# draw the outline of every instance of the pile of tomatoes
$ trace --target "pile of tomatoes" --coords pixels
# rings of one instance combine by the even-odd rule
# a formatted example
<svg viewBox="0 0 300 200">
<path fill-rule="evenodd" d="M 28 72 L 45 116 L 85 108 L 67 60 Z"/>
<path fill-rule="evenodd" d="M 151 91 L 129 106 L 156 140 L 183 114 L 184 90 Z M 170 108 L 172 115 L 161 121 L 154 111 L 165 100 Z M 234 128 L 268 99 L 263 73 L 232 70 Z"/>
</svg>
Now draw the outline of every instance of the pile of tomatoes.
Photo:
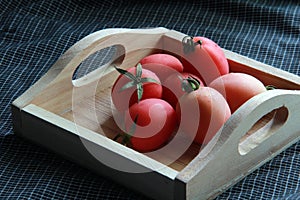
<svg viewBox="0 0 300 200">
<path fill-rule="evenodd" d="M 141 59 L 136 65 L 126 70 L 115 67 L 120 74 L 114 83 L 111 92 L 111 96 L 113 105 L 120 117 L 117 124 L 123 131 L 114 138 L 136 150 L 142 152 L 147 152 L 155 150 L 167 144 L 174 135 L 178 127 L 189 137 L 196 143 L 203 145 L 207 144 L 231 115 L 234 112 L 245 102 L 254 96 L 265 91 L 266 88 L 261 81 L 250 75 L 243 73 L 238 73 L 230 72 L 227 60 L 221 48 L 213 41 L 204 37 L 186 37 L 183 41 L 183 51 L 182 56 L 178 56 L 166 53 L 158 53 L 149 55 Z M 208 63 L 203 60 L 208 58 Z"/>
</svg>

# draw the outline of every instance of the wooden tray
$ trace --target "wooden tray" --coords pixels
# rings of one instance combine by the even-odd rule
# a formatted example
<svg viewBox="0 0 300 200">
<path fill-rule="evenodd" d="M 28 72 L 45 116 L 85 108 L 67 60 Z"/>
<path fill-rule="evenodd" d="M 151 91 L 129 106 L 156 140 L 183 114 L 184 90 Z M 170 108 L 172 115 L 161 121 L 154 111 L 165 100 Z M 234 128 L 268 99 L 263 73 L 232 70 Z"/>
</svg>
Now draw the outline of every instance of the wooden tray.
<svg viewBox="0 0 300 200">
<path fill-rule="evenodd" d="M 248 73 L 260 79 L 265 85 L 275 85 L 278 89 L 263 93 L 252 98 L 240 107 L 229 119 L 219 131 L 216 137 L 203 149 L 197 145 L 193 144 L 184 152 L 174 159 L 171 154 L 142 154 L 111 140 L 119 131 L 112 117 L 110 94 L 112 83 L 118 75 L 111 66 L 115 64 L 123 68 L 134 66 L 142 57 L 155 52 L 172 52 L 176 54 L 181 48 L 181 42 L 185 34 L 176 31 L 163 28 L 153 29 L 107 29 L 96 32 L 82 39 L 65 52 L 42 78 L 12 103 L 13 127 L 17 134 L 49 149 L 98 173 L 141 193 L 155 199 L 210 199 L 215 197 L 300 139 L 300 77 L 226 50 L 224 51 L 230 65 L 230 71 Z M 115 48 L 115 53 L 105 64 L 84 76 L 76 79 L 72 78 L 81 65 L 96 58 L 98 53 L 111 47 Z"/>
</svg>

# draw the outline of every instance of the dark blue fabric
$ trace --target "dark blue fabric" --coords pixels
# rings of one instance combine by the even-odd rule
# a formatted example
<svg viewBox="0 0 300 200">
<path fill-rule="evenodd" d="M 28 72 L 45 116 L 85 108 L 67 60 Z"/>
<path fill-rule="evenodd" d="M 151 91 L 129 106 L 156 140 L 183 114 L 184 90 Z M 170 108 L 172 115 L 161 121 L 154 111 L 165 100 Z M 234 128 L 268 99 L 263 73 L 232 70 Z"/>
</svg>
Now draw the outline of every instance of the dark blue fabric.
<svg viewBox="0 0 300 200">
<path fill-rule="evenodd" d="M 208 1 L 167 1 L 163 0 L 135 1 L 116 1 L 46 0 L 25 1 L 19 0 L 0 0 L 0 139 L 0 199 L 147 199 L 139 194 L 76 165 L 36 145 L 15 136 L 12 130 L 12 126 L 10 106 L 11 102 L 23 93 L 45 73 L 58 58 L 64 52 L 73 44 L 85 36 L 97 30 L 114 27 L 124 27 L 135 28 L 160 26 L 177 30 L 190 35 L 200 35 L 210 38 L 215 41 L 222 47 L 300 76 L 300 9 L 298 1 L 256 1 L 252 0 Z M 217 200 L 226 199 L 300 199 L 300 143 L 298 142 L 229 189 L 218 197 Z"/>
</svg>

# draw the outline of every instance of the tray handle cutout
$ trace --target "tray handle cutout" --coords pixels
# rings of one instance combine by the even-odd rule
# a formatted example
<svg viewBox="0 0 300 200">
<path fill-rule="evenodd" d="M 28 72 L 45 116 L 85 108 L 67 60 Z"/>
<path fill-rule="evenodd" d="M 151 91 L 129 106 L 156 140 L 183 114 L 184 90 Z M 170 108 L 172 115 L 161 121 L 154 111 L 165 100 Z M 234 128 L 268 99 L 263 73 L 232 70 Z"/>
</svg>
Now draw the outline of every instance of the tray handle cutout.
<svg viewBox="0 0 300 200">
<path fill-rule="evenodd" d="M 231 122 L 232 133 L 228 136 L 226 144 L 228 152 L 236 155 L 240 159 L 259 158 L 258 154 L 263 155 L 267 155 L 270 157 L 277 151 L 279 147 L 282 147 L 292 139 L 289 135 L 295 135 L 295 131 L 299 131 L 300 126 L 296 122 L 299 118 L 299 113 L 300 95 L 299 91 L 293 90 L 275 89 L 256 96 L 246 103 Z"/>
<path fill-rule="evenodd" d="M 92 54 L 85 59 L 80 64 L 75 70 L 72 77 L 72 82 L 74 86 L 79 87 L 83 85 L 85 85 L 88 80 L 92 80 L 95 75 L 97 74 L 101 74 L 106 68 L 107 67 L 113 65 L 121 65 L 124 59 L 125 55 L 125 48 L 121 45 L 114 45 L 97 51 Z"/>
<path fill-rule="evenodd" d="M 70 85 L 70 81 L 73 86 L 79 87 L 80 86 L 86 85 L 99 79 L 103 74 L 98 72 L 106 66 L 113 64 L 117 64 L 123 67 L 130 66 L 139 59 L 137 55 L 136 58 L 130 58 L 131 53 L 141 49 L 141 48 L 150 50 L 152 49 L 159 48 L 159 41 L 162 35 L 169 31 L 167 28 L 140 29 L 112 28 L 95 32 L 87 36 L 76 43 L 59 59 L 64 65 L 60 73 L 57 78 L 60 80 L 63 79 L 66 84 Z M 106 51 L 110 52 L 111 48 L 116 48 L 116 53 L 113 55 L 109 55 L 113 58 L 101 64 L 101 59 L 97 60 L 100 54 Z M 98 69 L 94 70 L 85 69 L 90 67 L 91 62 L 94 63 L 100 62 L 100 66 L 96 67 Z M 84 73 L 85 76 L 80 76 L 77 79 L 79 73 L 85 71 L 85 70 L 90 73 Z"/>
<path fill-rule="evenodd" d="M 289 114 L 288 109 L 284 106 L 282 106 L 278 108 L 271 111 L 259 119 L 244 136 L 242 136 L 239 142 L 238 147 L 238 151 L 240 155 L 244 155 L 246 154 L 259 145 L 273 134 L 275 134 L 277 130 L 283 126 L 287 119 Z"/>
</svg>

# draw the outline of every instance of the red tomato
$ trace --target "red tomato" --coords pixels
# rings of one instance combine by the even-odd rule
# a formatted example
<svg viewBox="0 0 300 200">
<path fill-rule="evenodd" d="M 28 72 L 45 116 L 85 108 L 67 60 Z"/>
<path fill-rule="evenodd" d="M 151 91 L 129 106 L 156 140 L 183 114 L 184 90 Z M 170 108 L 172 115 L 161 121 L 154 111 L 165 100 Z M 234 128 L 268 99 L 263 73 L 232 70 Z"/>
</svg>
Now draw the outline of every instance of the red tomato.
<svg viewBox="0 0 300 200">
<path fill-rule="evenodd" d="M 230 109 L 225 99 L 219 92 L 212 88 L 208 87 L 200 87 L 200 88 L 184 95 L 179 99 L 179 102 L 176 107 L 176 112 L 180 123 L 180 127 L 189 137 L 194 138 L 194 141 L 199 144 L 207 144 L 213 137 L 231 115 Z"/>
<path fill-rule="evenodd" d="M 141 152 L 147 152 L 155 150 L 159 148 L 163 145 L 167 143 L 173 133 L 175 129 L 177 124 L 176 113 L 172 106 L 165 101 L 161 99 L 150 98 L 143 100 L 138 103 L 133 104 L 125 114 L 125 121 L 127 132 L 130 132 L 130 127 L 135 123 L 134 121 L 136 118 L 136 126 L 133 132 L 128 134 L 132 135 L 130 139 L 131 144 L 133 149 L 137 150 Z"/>
<path fill-rule="evenodd" d="M 237 110 L 240 106 L 252 97 L 256 95 L 265 91 L 266 91 L 266 89 L 264 85 L 261 81 L 254 77 L 248 74 L 242 73 L 229 73 L 218 78 L 209 84 L 209 86 L 217 90 L 218 91 L 224 96 L 228 103 L 231 109 L 232 113 Z"/>
<path fill-rule="evenodd" d="M 138 101 L 137 91 L 137 87 L 132 87 L 125 89 L 121 91 L 121 88 L 125 85 L 131 81 L 129 78 L 124 75 L 119 75 L 119 76 L 114 83 L 111 92 L 112 101 L 116 109 L 121 112 L 126 110 L 132 105 Z M 147 83 L 143 83 L 143 91 L 142 98 L 140 99 L 155 98 L 161 98 L 162 96 L 162 86 L 161 86 L 159 78 L 152 72 L 146 69 L 142 69 L 142 73 L 141 78 L 151 78 L 157 81 L 158 83 L 151 82 Z M 134 75 L 136 75 L 136 67 L 132 67 L 127 70 L 129 72 L 133 74 Z"/>
<path fill-rule="evenodd" d="M 179 98 L 183 95 L 185 94 L 185 92 L 182 87 L 182 81 L 183 79 L 192 78 L 196 79 L 200 84 L 200 86 L 204 86 L 204 85 L 200 78 L 190 73 L 184 72 L 180 73 L 175 73 L 171 75 L 162 83 L 163 87 L 163 93 L 162 98 L 168 102 L 169 102 L 172 107 L 175 108 Z"/>
<path fill-rule="evenodd" d="M 181 60 L 184 66 L 184 71 L 192 73 L 198 76 L 204 80 L 207 86 L 211 81 L 220 76 L 229 73 L 229 65 L 223 51 L 220 46 L 213 41 L 205 37 L 193 37 L 190 45 L 191 49 L 183 53 L 182 60 Z M 185 45 L 189 46 L 186 42 Z"/>
<path fill-rule="evenodd" d="M 179 59 L 174 56 L 169 54 L 158 53 L 156 54 L 152 54 L 147 56 L 140 60 L 140 64 L 142 64 L 143 68 L 151 71 L 155 73 L 159 78 L 162 82 L 164 80 L 173 73 L 176 72 L 182 72 L 183 70 L 183 66 Z"/>
<path fill-rule="evenodd" d="M 193 74 L 195 75 L 203 80 L 204 80 L 202 76 L 198 70 L 199 69 L 195 68 L 190 62 L 189 63 L 186 59 L 182 58 L 181 57 L 181 61 L 184 67 L 184 72 Z M 207 84 L 203 81 L 203 82 L 205 85 Z"/>
</svg>

